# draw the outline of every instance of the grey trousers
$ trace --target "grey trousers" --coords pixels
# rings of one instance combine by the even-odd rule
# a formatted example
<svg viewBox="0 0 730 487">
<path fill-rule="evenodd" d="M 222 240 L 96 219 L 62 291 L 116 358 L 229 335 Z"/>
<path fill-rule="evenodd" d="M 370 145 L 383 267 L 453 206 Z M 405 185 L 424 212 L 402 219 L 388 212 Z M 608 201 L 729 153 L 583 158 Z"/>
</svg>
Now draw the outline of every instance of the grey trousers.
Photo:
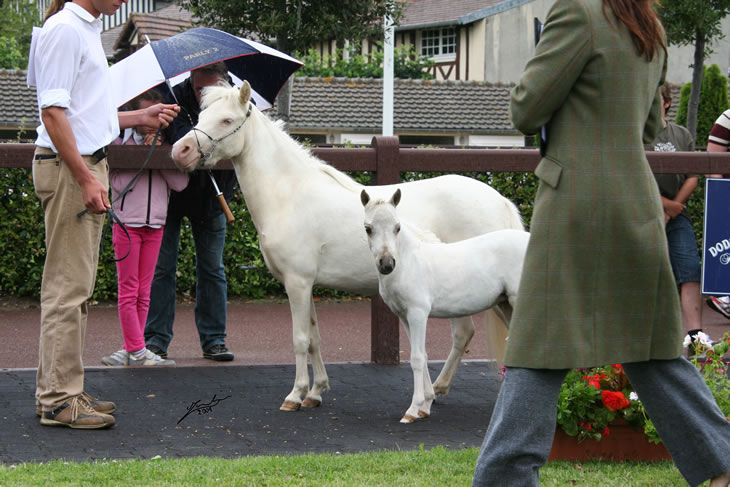
<svg viewBox="0 0 730 487">
<path fill-rule="evenodd" d="M 697 369 L 683 357 L 672 360 L 657 360 L 623 364 L 626 373 L 680 472 L 690 485 L 695 486 L 713 477 L 730 471 L 730 424 L 720 410 Z M 473 487 L 492 486 L 539 486 L 539 468 L 547 462 L 556 426 L 557 402 L 561 385 L 568 370 L 508 368 L 477 461 L 473 482 Z"/>
</svg>

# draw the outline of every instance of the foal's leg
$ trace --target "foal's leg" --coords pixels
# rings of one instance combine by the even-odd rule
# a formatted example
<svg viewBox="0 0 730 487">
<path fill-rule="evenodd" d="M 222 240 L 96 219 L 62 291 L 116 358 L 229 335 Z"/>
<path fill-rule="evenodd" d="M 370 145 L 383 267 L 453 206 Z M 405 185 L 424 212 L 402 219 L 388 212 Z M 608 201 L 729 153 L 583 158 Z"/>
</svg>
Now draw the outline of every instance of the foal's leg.
<svg viewBox="0 0 730 487">
<path fill-rule="evenodd" d="M 463 355 L 475 332 L 475 328 L 471 316 L 462 317 L 450 319 L 452 336 L 452 347 L 446 362 L 443 367 L 437 379 L 433 384 L 433 389 L 436 394 L 447 395 L 449 391 L 456 369 Z"/>
<path fill-rule="evenodd" d="M 302 407 L 317 407 L 321 405 L 321 392 L 329 389 L 328 377 L 325 368 L 320 349 L 320 344 L 321 340 L 318 325 L 315 306 L 313 301 L 310 296 L 311 303 L 310 304 L 310 339 L 308 351 L 311 359 L 313 372 L 313 383 L 311 389 L 302 403 Z"/>
<path fill-rule="evenodd" d="M 425 350 L 426 332 L 428 314 L 418 310 L 408 312 L 406 328 L 409 332 L 408 334 L 411 348 L 410 363 L 412 369 L 414 380 L 414 388 L 412 402 L 410 406 L 400 421 L 402 423 L 411 423 L 417 420 L 415 419 L 427 417 L 429 413 L 423 410 L 425 406 L 424 367 L 427 368 L 427 358 Z M 429 375 L 426 369 L 425 374 Z M 430 411 L 430 404 L 427 410 Z M 430 384 L 430 376 L 428 380 Z"/>
<path fill-rule="evenodd" d="M 279 409 L 285 411 L 297 411 L 301 405 L 302 399 L 309 389 L 309 380 L 307 358 L 307 354 L 310 344 L 310 323 L 312 299 L 312 283 L 298 276 L 287 276 L 284 280 L 285 288 L 288 296 L 292 318 L 293 338 L 293 344 L 296 366 L 296 374 L 293 388 Z"/>
</svg>

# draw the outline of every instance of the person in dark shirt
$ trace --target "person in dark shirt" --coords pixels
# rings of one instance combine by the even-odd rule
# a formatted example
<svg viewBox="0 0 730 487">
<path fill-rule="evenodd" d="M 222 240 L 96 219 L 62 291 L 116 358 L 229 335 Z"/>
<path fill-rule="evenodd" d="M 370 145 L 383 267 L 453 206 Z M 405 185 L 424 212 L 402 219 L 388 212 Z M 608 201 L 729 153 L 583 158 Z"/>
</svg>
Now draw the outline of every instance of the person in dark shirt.
<svg viewBox="0 0 730 487">
<path fill-rule="evenodd" d="M 163 358 L 167 358 L 169 345 L 172 339 L 176 300 L 176 273 L 182 218 L 187 217 L 191 225 L 195 245 L 196 259 L 196 278 L 195 319 L 204 358 L 219 361 L 231 361 L 234 357 L 225 345 L 226 331 L 227 283 L 223 261 L 223 251 L 226 229 L 226 218 L 220 207 L 209 171 L 192 171 L 188 185 L 183 191 L 171 193 L 163 238 L 151 288 L 150 307 L 144 334 L 147 348 Z M 198 121 L 202 91 L 205 87 L 230 83 L 224 62 L 193 70 L 188 79 L 173 88 L 174 94 L 181 108 L 181 115 L 165 131 L 165 139 L 174 143 L 186 134 Z M 227 202 L 231 200 L 237 181 L 235 172 L 230 170 L 211 171 Z"/>
<path fill-rule="evenodd" d="M 694 341 L 698 332 L 702 331 L 702 298 L 700 290 L 701 270 L 701 262 L 695 234 L 685 204 L 698 184 L 698 176 L 681 174 L 655 174 L 661 197 L 664 213 L 665 227 L 671 264 L 676 283 L 680 291 L 680 299 L 684 329 Z M 665 120 L 672 102 L 671 87 L 666 83 L 661 87 L 663 129 L 652 143 L 645 148 L 650 151 L 669 152 L 683 151 L 692 153 L 695 149 L 694 141 L 688 129 Z M 693 353 L 694 347 L 690 347 L 689 354 Z"/>
</svg>

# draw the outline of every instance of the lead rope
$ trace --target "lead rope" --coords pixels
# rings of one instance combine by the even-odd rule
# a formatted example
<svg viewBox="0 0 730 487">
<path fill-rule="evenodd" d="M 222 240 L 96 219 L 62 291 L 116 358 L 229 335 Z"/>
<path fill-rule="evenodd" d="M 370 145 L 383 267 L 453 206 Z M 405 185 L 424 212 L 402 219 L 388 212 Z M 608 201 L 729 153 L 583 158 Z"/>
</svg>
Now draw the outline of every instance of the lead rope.
<svg viewBox="0 0 730 487">
<path fill-rule="evenodd" d="M 129 247 L 126 254 L 120 258 L 112 258 L 113 262 L 118 262 L 126 258 L 129 254 L 131 250 L 131 237 L 126 227 L 113 210 L 113 203 L 124 197 L 135 185 L 141 174 L 147 165 L 156 146 L 156 143 L 161 133 L 162 129 L 160 126 L 156 131 L 154 139 L 145 159 L 142 166 L 138 170 L 130 181 L 117 196 L 112 202 L 112 206 L 106 209 L 109 219 L 106 220 L 102 234 L 100 246 L 100 254 L 103 254 L 104 236 L 109 230 L 113 222 L 118 224 L 125 234 L 129 243 Z M 79 218 L 89 211 L 85 209 L 77 214 Z"/>
</svg>

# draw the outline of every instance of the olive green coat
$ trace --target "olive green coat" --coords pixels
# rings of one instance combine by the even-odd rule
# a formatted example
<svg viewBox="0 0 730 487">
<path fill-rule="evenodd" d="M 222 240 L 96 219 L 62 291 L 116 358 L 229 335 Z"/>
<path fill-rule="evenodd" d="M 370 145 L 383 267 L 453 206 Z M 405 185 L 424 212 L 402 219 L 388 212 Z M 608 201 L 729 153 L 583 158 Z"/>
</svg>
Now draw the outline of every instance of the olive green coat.
<svg viewBox="0 0 730 487">
<path fill-rule="evenodd" d="M 507 366 L 551 369 L 596 366 L 601 364 L 677 358 L 682 352 L 682 330 L 678 295 L 669 261 L 660 196 L 644 152 L 644 143 L 650 143 L 662 128 L 660 88 L 666 69 L 665 51 L 660 48 L 651 61 L 638 55 L 626 28 L 607 10 L 611 22 L 604 16 L 601 0 L 558 0 L 549 12 L 534 58 L 528 63 L 518 85 L 511 91 L 512 124 L 525 134 L 535 134 L 543 124 L 548 124 L 548 150 L 535 171 L 540 180 L 530 227 L 531 234 L 521 284 L 509 334 L 505 362 Z"/>
</svg>

